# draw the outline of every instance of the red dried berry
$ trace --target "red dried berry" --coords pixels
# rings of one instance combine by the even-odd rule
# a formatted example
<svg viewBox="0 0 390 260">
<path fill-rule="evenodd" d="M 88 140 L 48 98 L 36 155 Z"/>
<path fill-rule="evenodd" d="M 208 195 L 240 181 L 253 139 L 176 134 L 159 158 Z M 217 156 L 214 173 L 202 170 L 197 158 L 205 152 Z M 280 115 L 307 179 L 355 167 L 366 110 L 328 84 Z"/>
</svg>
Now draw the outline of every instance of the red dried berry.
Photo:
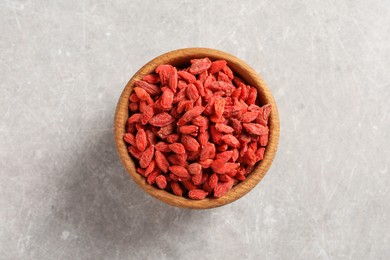
<svg viewBox="0 0 390 260">
<path fill-rule="evenodd" d="M 186 153 L 186 151 L 184 145 L 180 143 L 171 143 L 173 144 L 169 144 L 168 146 L 170 150 L 177 154 L 182 154 Z"/>
<path fill-rule="evenodd" d="M 190 190 L 188 195 L 189 197 L 190 198 L 196 200 L 201 200 L 205 198 L 208 194 L 209 193 L 203 190 L 197 189 L 193 189 L 195 190 Z"/>
<path fill-rule="evenodd" d="M 268 137 L 269 137 L 268 133 L 266 134 L 264 134 L 260 135 L 260 137 L 259 142 L 261 146 L 266 146 L 268 142 Z"/>
<path fill-rule="evenodd" d="M 169 134 L 171 135 L 167 136 L 166 141 L 169 143 L 174 143 L 178 142 L 180 138 L 179 134 L 173 133 L 175 134 Z"/>
<path fill-rule="evenodd" d="M 157 136 L 163 139 L 167 138 L 169 135 L 173 133 L 174 129 L 174 128 L 173 124 L 170 124 L 160 128 L 157 133 Z"/>
<path fill-rule="evenodd" d="M 177 124 L 180 126 L 187 124 L 190 121 L 195 117 L 201 115 L 205 108 L 201 106 L 195 106 L 190 110 L 185 113 L 180 119 Z"/>
<path fill-rule="evenodd" d="M 234 132 L 234 129 L 231 127 L 225 124 L 221 123 L 217 123 L 215 126 L 216 130 L 218 130 L 220 132 L 224 133 L 228 133 L 230 134 Z"/>
<path fill-rule="evenodd" d="M 183 191 L 178 182 L 176 181 L 172 181 L 171 183 L 171 187 L 174 194 L 178 196 L 182 196 L 183 195 Z"/>
<path fill-rule="evenodd" d="M 144 81 L 151 84 L 158 84 L 160 82 L 160 78 L 159 75 L 155 74 L 148 74 L 150 75 L 146 75 L 141 79 Z"/>
<path fill-rule="evenodd" d="M 160 189 L 165 189 L 167 185 L 167 181 L 164 175 L 158 175 L 155 180 L 155 181 L 157 185 Z"/>
<path fill-rule="evenodd" d="M 147 176 L 147 183 L 151 185 L 155 183 L 156 179 L 156 178 L 160 173 L 161 172 L 157 169 L 154 170 L 154 171 Z"/>
<path fill-rule="evenodd" d="M 189 83 L 194 83 L 196 81 L 196 77 L 193 75 L 183 70 L 182 71 L 178 71 L 178 76 Z"/>
<path fill-rule="evenodd" d="M 140 159 L 139 163 L 142 168 L 146 168 L 151 162 L 153 158 L 154 154 L 154 146 L 151 146 L 145 150 L 142 154 L 140 158 Z"/>
<path fill-rule="evenodd" d="M 225 60 L 219 60 L 212 62 L 212 63 L 209 69 L 209 73 L 212 74 L 216 73 L 222 69 L 227 63 Z"/>
<path fill-rule="evenodd" d="M 163 142 L 160 142 L 155 145 L 155 149 L 161 152 L 166 153 L 170 152 L 172 150 L 169 147 L 169 145 Z"/>
<path fill-rule="evenodd" d="M 157 165 L 155 161 L 156 160 L 152 160 L 150 164 L 149 164 L 145 170 L 145 177 L 147 177 L 150 173 L 154 171 Z"/>
<path fill-rule="evenodd" d="M 129 153 L 134 157 L 137 159 L 140 159 L 142 155 L 142 152 L 137 149 L 137 148 L 133 146 L 129 146 L 128 149 Z"/>
<path fill-rule="evenodd" d="M 188 135 L 182 135 L 181 140 L 182 143 L 186 149 L 186 150 L 191 151 L 195 151 L 199 150 L 200 146 L 196 139 Z"/>
<path fill-rule="evenodd" d="M 268 105 L 265 105 L 260 108 L 258 118 L 256 122 L 264 126 L 267 126 L 268 122 L 268 118 L 271 112 L 271 104 L 266 104 Z"/>
<path fill-rule="evenodd" d="M 155 72 L 159 74 L 162 87 L 163 86 L 168 85 L 169 81 L 169 78 L 173 70 L 173 67 L 171 65 L 163 64 L 161 65 L 159 65 L 155 70 Z"/>
<path fill-rule="evenodd" d="M 202 166 L 198 163 L 193 163 L 187 166 L 187 168 L 188 172 L 193 175 L 201 174 L 202 172 Z"/>
<path fill-rule="evenodd" d="M 199 174 L 192 175 L 191 179 L 194 185 L 200 185 L 202 182 L 203 175 L 201 173 Z"/>
<path fill-rule="evenodd" d="M 139 104 L 137 103 L 130 103 L 129 105 L 129 109 L 133 112 L 137 112 L 139 109 Z"/>
<path fill-rule="evenodd" d="M 185 167 L 180 166 L 176 165 L 174 165 L 169 167 L 169 171 L 173 173 L 175 175 L 182 178 L 190 178 L 190 175 Z"/>
<path fill-rule="evenodd" d="M 232 187 L 234 183 L 234 182 L 231 178 L 231 181 L 222 183 L 218 183 L 216 187 L 214 189 L 214 197 L 220 198 L 221 197 L 227 193 Z"/>
<path fill-rule="evenodd" d="M 171 115 L 165 112 L 158 114 L 153 117 L 148 123 L 154 126 L 162 127 L 172 123 L 176 120 L 171 116 Z"/>
<path fill-rule="evenodd" d="M 254 112 L 247 111 L 249 112 L 244 113 L 242 117 L 241 118 L 241 122 L 244 123 L 248 123 L 253 121 L 257 118 L 258 114 L 258 112 L 252 111 Z"/>
<path fill-rule="evenodd" d="M 161 171 L 165 173 L 167 173 L 169 168 L 169 163 L 165 156 L 160 151 L 156 150 L 155 155 L 155 160 L 156 164 Z"/>
<path fill-rule="evenodd" d="M 136 146 L 135 138 L 133 134 L 129 133 L 126 133 L 124 136 L 124 141 L 131 145 Z"/>
<path fill-rule="evenodd" d="M 210 175 L 209 181 L 208 183 L 210 187 L 210 188 L 214 189 L 216 186 L 218 182 L 218 178 L 219 179 L 217 174 L 216 173 L 212 173 L 214 174 Z"/>
<path fill-rule="evenodd" d="M 129 118 L 127 122 L 129 124 L 137 122 L 140 122 L 141 116 L 141 114 L 137 113 L 135 114 L 134 114 L 131 116 Z"/>
<path fill-rule="evenodd" d="M 137 133 L 135 139 L 137 148 L 141 151 L 143 152 L 146 148 L 147 144 L 147 137 L 145 131 L 142 129 L 140 129 Z"/>
<path fill-rule="evenodd" d="M 207 58 L 203 58 L 205 59 L 195 59 L 191 60 L 191 64 L 192 64 L 189 70 L 190 73 L 194 75 L 199 74 L 209 69 L 211 65 L 211 61 Z"/>
<path fill-rule="evenodd" d="M 145 81 L 139 80 L 141 81 L 135 81 L 135 86 L 141 88 L 147 92 L 150 96 L 154 96 L 162 94 L 161 93 L 161 89 L 157 86 L 153 84 L 149 83 Z"/>
<path fill-rule="evenodd" d="M 230 172 L 237 169 L 239 165 L 238 163 L 227 163 L 223 160 L 219 159 L 220 160 L 215 160 L 211 165 L 212 170 L 216 173 L 223 174 Z"/>
<path fill-rule="evenodd" d="M 176 68 L 174 66 L 169 76 L 169 85 L 170 89 L 174 92 L 172 93 L 176 92 L 177 87 L 178 83 L 178 73 Z M 173 98 L 172 99 L 173 101 Z"/>
<path fill-rule="evenodd" d="M 243 126 L 245 129 L 249 134 L 260 135 L 268 134 L 268 127 L 264 126 L 260 124 L 248 123 L 244 123 Z"/>
<path fill-rule="evenodd" d="M 168 111 L 172 109 L 173 100 L 174 96 L 174 94 L 172 90 L 167 88 L 163 93 L 160 99 L 160 106 L 164 111 Z"/>
<path fill-rule="evenodd" d="M 185 134 L 190 134 L 197 133 L 199 128 L 197 127 L 199 126 L 191 125 L 183 125 L 185 126 L 180 126 L 179 129 L 180 133 Z"/>
<path fill-rule="evenodd" d="M 226 134 L 221 137 L 222 138 L 220 139 L 228 145 L 234 148 L 238 148 L 240 147 L 240 143 L 237 139 L 237 138 L 230 134 Z"/>
</svg>

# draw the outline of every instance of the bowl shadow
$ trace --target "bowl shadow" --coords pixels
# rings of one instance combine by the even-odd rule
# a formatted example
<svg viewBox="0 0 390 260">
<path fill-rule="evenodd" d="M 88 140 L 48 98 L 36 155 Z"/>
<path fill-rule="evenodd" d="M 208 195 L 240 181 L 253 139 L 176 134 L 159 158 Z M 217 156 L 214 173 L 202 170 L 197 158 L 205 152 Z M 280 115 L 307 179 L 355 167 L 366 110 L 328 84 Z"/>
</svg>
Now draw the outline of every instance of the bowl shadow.
<svg viewBox="0 0 390 260">
<path fill-rule="evenodd" d="M 131 248 L 142 248 L 145 240 L 149 243 L 157 242 L 158 237 L 162 237 L 172 225 L 178 222 L 185 224 L 198 220 L 207 214 L 195 215 L 194 210 L 177 208 L 166 204 L 145 193 L 142 189 L 135 184 L 125 170 L 120 161 L 116 150 L 111 122 L 106 122 L 107 128 L 102 127 L 103 131 L 92 133 L 87 138 L 74 153 L 73 160 L 66 166 L 66 170 L 59 179 L 55 200 L 52 206 L 52 211 L 55 223 L 69 227 L 77 232 L 78 240 L 83 242 L 83 248 L 98 248 L 102 252 L 112 250 L 113 244 L 117 248 L 127 247 L 131 244 Z M 96 118 L 97 126 L 100 119 Z M 73 245 L 77 248 L 82 245 Z"/>
</svg>

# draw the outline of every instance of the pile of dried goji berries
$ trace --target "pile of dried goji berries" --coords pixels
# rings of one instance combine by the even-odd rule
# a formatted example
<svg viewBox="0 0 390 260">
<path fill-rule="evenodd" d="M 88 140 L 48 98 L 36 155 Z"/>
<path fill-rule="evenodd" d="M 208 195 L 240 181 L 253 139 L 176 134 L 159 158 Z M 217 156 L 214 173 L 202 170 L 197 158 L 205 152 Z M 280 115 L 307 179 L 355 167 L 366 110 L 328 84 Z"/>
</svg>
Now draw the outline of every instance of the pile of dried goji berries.
<svg viewBox="0 0 390 260">
<path fill-rule="evenodd" d="M 262 160 L 268 140 L 268 120 L 271 110 L 271 104 L 260 107 L 257 97 L 257 89 L 245 84 L 241 78 L 235 76 L 224 60 L 211 61 L 207 58 L 191 60 L 191 66 L 187 68 L 177 68 L 170 65 L 161 65 L 156 68 L 156 74 L 145 75 L 142 80 L 135 82 L 134 92 L 129 97 L 130 102 L 129 106 L 130 114 L 127 124 L 127 130 L 124 139 L 129 145 L 127 150 L 134 157 L 138 173 L 145 177 L 148 184 L 153 185 L 171 192 L 179 196 L 187 196 L 192 199 L 203 199 L 208 196 L 221 197 L 231 189 L 236 183 L 244 180 L 258 161 Z"/>
</svg>

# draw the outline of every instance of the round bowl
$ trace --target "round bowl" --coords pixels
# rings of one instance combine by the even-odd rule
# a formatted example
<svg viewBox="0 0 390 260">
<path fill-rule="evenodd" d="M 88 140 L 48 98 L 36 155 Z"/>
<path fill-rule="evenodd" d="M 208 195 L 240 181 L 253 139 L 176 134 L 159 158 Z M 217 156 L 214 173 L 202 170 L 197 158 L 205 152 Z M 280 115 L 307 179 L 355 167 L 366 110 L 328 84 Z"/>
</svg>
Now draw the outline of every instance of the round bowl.
<svg viewBox="0 0 390 260">
<path fill-rule="evenodd" d="M 236 57 L 227 53 L 218 50 L 205 48 L 186 48 L 172 51 L 157 57 L 149 62 L 140 69 L 135 74 L 126 85 L 119 99 L 116 110 L 114 123 L 115 139 L 118 153 L 123 164 L 127 171 L 135 182 L 146 192 L 156 198 L 168 204 L 178 207 L 197 209 L 207 209 L 222 206 L 232 202 L 242 197 L 255 187 L 264 176 L 271 165 L 277 149 L 279 136 L 279 118 L 276 104 L 272 95 L 269 89 L 258 73 L 243 61 Z M 229 66 L 235 74 L 241 77 L 250 85 L 258 88 L 258 98 L 261 104 L 272 104 L 272 110 L 269 119 L 269 140 L 265 152 L 263 160 L 260 161 L 246 179 L 235 186 L 226 194 L 220 198 L 208 198 L 201 200 L 193 200 L 177 196 L 166 191 L 147 184 L 145 178 L 136 172 L 135 165 L 127 150 L 127 146 L 123 139 L 125 132 L 125 127 L 129 114 L 128 106 L 130 102 L 128 98 L 132 92 L 135 80 L 140 80 L 145 75 L 152 73 L 159 64 L 169 64 L 179 67 L 190 65 L 190 59 L 207 57 L 213 60 L 223 59 L 227 61 Z"/>
</svg>

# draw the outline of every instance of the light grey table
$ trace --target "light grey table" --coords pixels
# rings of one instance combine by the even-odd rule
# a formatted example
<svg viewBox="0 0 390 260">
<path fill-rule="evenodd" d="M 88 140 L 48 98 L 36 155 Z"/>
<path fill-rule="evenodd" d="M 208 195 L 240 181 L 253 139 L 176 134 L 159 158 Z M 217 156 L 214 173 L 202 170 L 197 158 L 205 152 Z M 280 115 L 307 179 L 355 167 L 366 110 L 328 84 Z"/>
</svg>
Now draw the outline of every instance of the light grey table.
<svg viewBox="0 0 390 260">
<path fill-rule="evenodd" d="M 0 3 L 0 259 L 387 259 L 390 255 L 390 178 L 389 174 L 390 146 L 390 2 L 386 0 L 294 1 L 91 1 L 65 0 L 59 1 L 5 0 Z M 156 56 L 174 49 L 194 46 L 217 48 L 242 58 L 262 74 L 274 94 L 280 112 L 281 124 L 280 146 L 274 163 L 263 181 L 245 197 L 229 205 L 213 210 L 195 211 L 169 207 L 143 193 L 129 178 L 118 159 L 113 140 L 113 114 L 118 97 L 129 78 L 145 63 Z"/>
</svg>

